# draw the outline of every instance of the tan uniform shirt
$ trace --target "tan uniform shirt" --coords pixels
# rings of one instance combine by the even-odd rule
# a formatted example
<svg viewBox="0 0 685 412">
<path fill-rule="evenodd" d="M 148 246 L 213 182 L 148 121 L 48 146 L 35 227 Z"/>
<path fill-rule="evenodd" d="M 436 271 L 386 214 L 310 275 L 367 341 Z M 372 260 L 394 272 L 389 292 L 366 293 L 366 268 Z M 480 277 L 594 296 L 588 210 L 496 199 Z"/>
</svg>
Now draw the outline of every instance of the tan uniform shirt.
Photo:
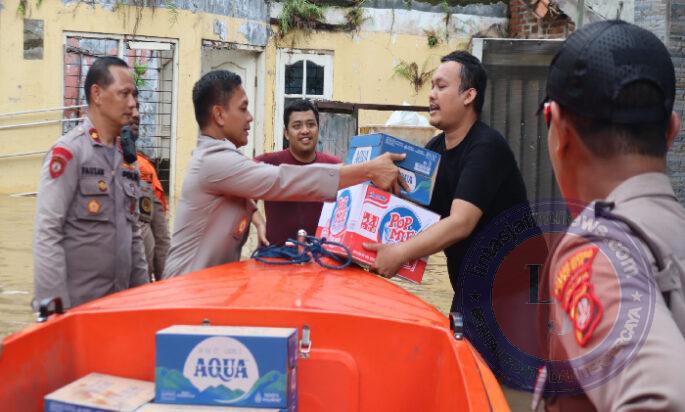
<svg viewBox="0 0 685 412">
<path fill-rule="evenodd" d="M 140 187 L 140 205 L 139 209 L 140 215 L 140 230 L 144 245 L 145 253 L 148 265 L 148 271 L 150 278 L 156 280 L 161 279 L 163 273 L 168 252 L 170 239 L 167 222 L 166 214 L 163 204 L 155 194 L 151 183 L 141 178 Z"/>
<path fill-rule="evenodd" d="M 118 140 L 112 148 L 100 143 L 90 121 L 86 121 L 61 138 L 46 157 L 41 170 L 33 239 L 35 301 L 50 297 L 60 296 L 67 307 L 78 305 L 105 295 L 147 282 L 147 272 L 142 241 L 137 227 L 139 176 L 134 166 L 125 164 Z"/>
<path fill-rule="evenodd" d="M 556 396 L 547 400 L 547 410 L 578 411 L 619 411 L 648 410 L 685 411 L 685 317 L 669 309 L 662 294 L 664 280 L 673 285 L 685 285 L 683 272 L 672 272 L 667 280 L 656 270 L 654 256 L 644 242 L 619 219 L 612 218 L 610 213 L 620 214 L 635 222 L 650 237 L 669 247 L 675 260 L 685 261 L 685 210 L 677 201 L 667 176 L 659 173 L 647 173 L 630 178 L 617 187 L 606 200 L 616 205 L 607 213 L 593 203 L 576 218 L 554 253 L 550 270 L 549 292 L 553 303 L 550 318 L 553 332 L 548 336 L 551 359 L 573 359 L 573 376 L 583 389 L 584 394 L 573 396 Z M 672 303 L 682 305 L 683 287 L 676 287 L 670 296 Z M 565 375 L 560 373 L 550 378 L 556 382 Z"/>
<path fill-rule="evenodd" d="M 229 140 L 219 140 L 201 135 L 190 161 L 177 208 L 170 249 L 164 274 L 165 278 L 221 264 L 239 260 L 242 246 L 247 238 L 252 214 L 256 209 L 253 199 L 276 200 L 294 200 L 331 201 L 335 198 L 339 181 L 339 165 L 318 164 L 307 166 L 282 165 L 278 167 L 253 161 L 245 156 Z"/>
</svg>

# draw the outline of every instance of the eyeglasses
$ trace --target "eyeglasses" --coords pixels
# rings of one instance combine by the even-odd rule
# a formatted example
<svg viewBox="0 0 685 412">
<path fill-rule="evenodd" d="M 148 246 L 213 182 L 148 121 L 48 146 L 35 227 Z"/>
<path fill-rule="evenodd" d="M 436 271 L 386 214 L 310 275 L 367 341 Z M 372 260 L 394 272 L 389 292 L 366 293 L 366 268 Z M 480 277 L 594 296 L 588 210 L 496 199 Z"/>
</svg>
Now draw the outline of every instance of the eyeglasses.
<svg viewBox="0 0 685 412">
<path fill-rule="evenodd" d="M 545 122 L 548 129 L 550 128 L 551 120 L 551 101 L 547 101 L 543 103 L 542 111 L 544 116 L 544 118 Z"/>
</svg>

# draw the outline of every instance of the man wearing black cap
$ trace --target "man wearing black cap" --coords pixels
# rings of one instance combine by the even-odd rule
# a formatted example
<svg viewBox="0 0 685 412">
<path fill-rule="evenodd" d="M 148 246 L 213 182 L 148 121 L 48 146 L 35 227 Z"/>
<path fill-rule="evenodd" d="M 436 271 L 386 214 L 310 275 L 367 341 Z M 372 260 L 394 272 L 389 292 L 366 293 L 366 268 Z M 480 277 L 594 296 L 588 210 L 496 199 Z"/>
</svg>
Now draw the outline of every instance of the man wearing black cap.
<svg viewBox="0 0 685 412">
<path fill-rule="evenodd" d="M 678 203 L 666 173 L 666 153 L 680 129 L 680 119 L 673 111 L 675 81 L 674 68 L 668 51 L 655 35 L 637 26 L 621 21 L 605 21 L 586 26 L 571 35 L 553 60 L 549 70 L 547 97 L 542 107 L 548 127 L 549 154 L 562 193 L 570 207 L 575 219 L 553 252 L 545 284 L 550 304 L 540 324 L 548 345 L 546 379 L 539 378 L 539 389 L 544 381 L 547 410 L 601 410 L 685 410 L 685 298 L 683 286 L 685 282 L 685 209 Z"/>
</svg>

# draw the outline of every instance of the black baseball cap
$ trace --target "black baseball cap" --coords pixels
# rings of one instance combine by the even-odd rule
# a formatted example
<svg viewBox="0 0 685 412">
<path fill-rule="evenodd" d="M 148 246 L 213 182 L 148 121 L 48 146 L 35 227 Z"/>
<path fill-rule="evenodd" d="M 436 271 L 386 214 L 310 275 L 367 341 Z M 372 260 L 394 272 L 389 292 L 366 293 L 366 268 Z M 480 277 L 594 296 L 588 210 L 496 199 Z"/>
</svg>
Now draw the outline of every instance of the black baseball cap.
<svg viewBox="0 0 685 412">
<path fill-rule="evenodd" d="M 663 43 L 652 33 L 633 24 L 618 20 L 611 20 L 593 23 L 583 27 L 570 35 L 553 59 L 549 69 L 545 101 L 554 100 L 564 108 L 584 117 L 621 124 L 637 124 L 658 122 L 668 119 L 673 108 L 675 92 L 675 73 L 670 54 Z M 615 101 L 623 87 L 637 81 L 647 81 L 655 85 L 663 94 L 663 104 L 656 107 L 627 108 L 618 106 Z"/>
</svg>

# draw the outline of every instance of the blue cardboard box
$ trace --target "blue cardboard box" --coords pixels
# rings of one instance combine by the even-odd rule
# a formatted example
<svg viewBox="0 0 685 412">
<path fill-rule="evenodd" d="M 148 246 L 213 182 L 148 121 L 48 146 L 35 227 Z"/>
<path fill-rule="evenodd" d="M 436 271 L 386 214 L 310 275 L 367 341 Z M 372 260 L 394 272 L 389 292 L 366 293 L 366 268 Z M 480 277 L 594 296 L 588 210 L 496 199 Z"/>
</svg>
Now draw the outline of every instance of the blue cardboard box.
<svg viewBox="0 0 685 412">
<path fill-rule="evenodd" d="M 136 410 L 135 412 L 297 412 L 297 404 L 296 402 L 288 408 L 259 408 L 243 407 L 221 406 L 209 406 L 191 405 L 171 404 L 149 403 Z"/>
<path fill-rule="evenodd" d="M 150 382 L 96 373 L 91 373 L 45 396 L 44 401 L 44 412 L 96 412 L 115 411 L 132 412 L 153 399 L 154 395 L 154 383 Z"/>
<path fill-rule="evenodd" d="M 376 133 L 366 135 L 354 136 L 351 140 L 347 155 L 346 164 L 360 163 L 377 157 L 386 152 L 399 153 L 406 153 L 406 158 L 398 164 L 400 172 L 410 187 L 409 191 L 401 190 L 401 196 L 418 204 L 429 205 L 430 203 L 440 160 L 440 155 L 432 151 L 383 133 Z"/>
<path fill-rule="evenodd" d="M 296 391 L 297 330 L 293 328 L 238 327 L 220 326 L 185 326 L 177 325 L 158 331 L 156 337 L 155 402 L 160 403 L 233 406 L 286 409 L 295 403 Z"/>
</svg>

